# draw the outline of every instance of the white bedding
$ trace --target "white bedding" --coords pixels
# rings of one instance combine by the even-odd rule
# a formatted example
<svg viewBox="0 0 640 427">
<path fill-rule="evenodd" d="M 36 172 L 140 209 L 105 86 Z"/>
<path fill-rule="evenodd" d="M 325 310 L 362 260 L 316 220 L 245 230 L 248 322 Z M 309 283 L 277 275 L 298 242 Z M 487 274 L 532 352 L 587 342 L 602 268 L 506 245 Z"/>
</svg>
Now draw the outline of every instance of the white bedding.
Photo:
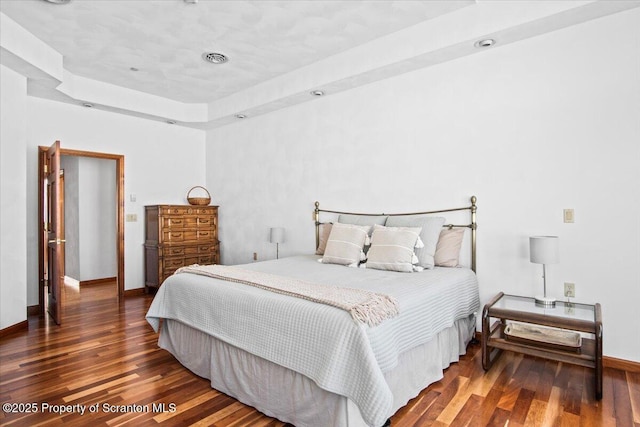
<svg viewBox="0 0 640 427">
<path fill-rule="evenodd" d="M 341 266 L 320 264 L 317 256 L 302 256 L 246 265 L 242 267 L 316 282 L 370 290 L 390 295 L 397 299 L 400 307 L 400 315 L 374 328 L 355 323 L 348 313 L 339 309 L 247 286 L 189 274 L 180 274 L 168 278 L 158 292 L 147 314 L 148 321 L 157 332 L 160 318 L 174 319 L 245 351 L 304 375 L 326 390 L 349 398 L 358 406 L 364 420 L 371 425 L 381 425 L 392 413 L 394 397 L 384 377 L 384 373 L 396 367 L 401 353 L 428 342 L 444 329 L 479 309 L 478 289 L 475 274 L 467 268 L 438 268 L 418 273 L 402 273 L 365 269 L 352 269 Z"/>
<path fill-rule="evenodd" d="M 231 396 L 263 413 L 298 427 L 381 427 L 367 425 L 357 407 L 351 400 L 320 388 L 307 377 L 227 344 L 205 333 L 196 330 L 177 321 L 164 320 L 158 342 L 159 346 L 173 354 L 180 363 L 198 375 L 210 380 L 212 388 Z M 475 316 L 458 320 L 455 325 L 442 331 L 430 342 L 403 353 L 396 368 L 383 374 L 394 396 L 393 413 L 404 406 L 430 384 L 443 378 L 443 370 L 466 353 L 467 344 L 475 334 Z"/>
</svg>

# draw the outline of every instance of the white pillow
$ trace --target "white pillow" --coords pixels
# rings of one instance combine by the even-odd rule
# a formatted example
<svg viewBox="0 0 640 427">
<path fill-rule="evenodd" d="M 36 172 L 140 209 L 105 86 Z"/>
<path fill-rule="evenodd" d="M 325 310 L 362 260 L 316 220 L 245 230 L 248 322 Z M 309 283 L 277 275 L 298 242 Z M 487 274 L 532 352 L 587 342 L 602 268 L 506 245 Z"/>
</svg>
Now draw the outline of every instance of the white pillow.
<svg viewBox="0 0 640 427">
<path fill-rule="evenodd" d="M 352 267 L 357 267 L 361 261 L 365 259 L 363 248 L 365 244 L 369 244 L 369 234 L 370 226 L 363 226 L 338 223 L 333 224 L 325 249 L 323 258 L 320 261 L 324 263 L 346 265 Z"/>
<path fill-rule="evenodd" d="M 413 249 L 419 246 L 421 227 L 386 227 L 375 225 L 371 240 L 371 246 L 367 254 L 366 268 L 370 268 L 403 272 L 410 272 L 423 270 L 417 266 L 418 260 Z"/>
<path fill-rule="evenodd" d="M 419 260 L 419 265 L 427 269 L 432 269 L 435 264 L 434 257 L 438 240 L 445 221 L 445 217 L 440 217 L 424 215 L 406 215 L 402 216 L 389 216 L 385 225 L 393 227 L 421 227 L 422 229 L 420 236 L 424 244 L 424 248 L 416 248 L 415 252 Z"/>
</svg>

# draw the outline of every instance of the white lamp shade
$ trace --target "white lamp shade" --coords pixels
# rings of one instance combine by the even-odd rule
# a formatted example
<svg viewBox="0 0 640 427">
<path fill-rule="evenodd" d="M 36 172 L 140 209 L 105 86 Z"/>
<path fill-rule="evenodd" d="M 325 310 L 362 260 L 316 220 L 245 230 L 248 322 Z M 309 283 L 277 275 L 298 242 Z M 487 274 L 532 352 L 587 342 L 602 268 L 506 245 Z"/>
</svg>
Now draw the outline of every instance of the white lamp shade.
<svg viewBox="0 0 640 427">
<path fill-rule="evenodd" d="M 559 263 L 559 240 L 558 236 L 535 236 L 530 238 L 530 260 L 532 263 L 545 264 L 550 264 Z"/>
<path fill-rule="evenodd" d="M 278 227 L 274 228 L 270 228 L 270 242 L 273 243 L 283 243 L 284 241 L 284 228 Z"/>
</svg>

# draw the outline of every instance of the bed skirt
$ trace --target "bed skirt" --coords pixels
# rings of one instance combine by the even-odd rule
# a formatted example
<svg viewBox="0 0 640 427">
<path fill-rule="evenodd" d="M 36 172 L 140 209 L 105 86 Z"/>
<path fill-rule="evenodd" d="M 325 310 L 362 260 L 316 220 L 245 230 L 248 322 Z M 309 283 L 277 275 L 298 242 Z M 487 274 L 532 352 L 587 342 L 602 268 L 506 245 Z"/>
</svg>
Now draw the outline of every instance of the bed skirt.
<svg viewBox="0 0 640 427">
<path fill-rule="evenodd" d="M 367 427 L 356 405 L 347 398 L 322 389 L 307 377 L 221 341 L 207 334 L 174 320 L 164 319 L 158 345 L 173 354 L 179 362 L 197 375 L 209 379 L 213 388 L 257 409 L 267 415 L 300 427 L 332 426 L 337 427 Z M 383 374 L 394 396 L 393 408 L 389 417 L 430 384 L 443 378 L 443 370 L 465 353 L 468 342 L 474 337 L 476 324 L 475 315 L 458 320 L 453 326 L 443 330 L 430 342 L 401 354 L 398 366 Z"/>
</svg>

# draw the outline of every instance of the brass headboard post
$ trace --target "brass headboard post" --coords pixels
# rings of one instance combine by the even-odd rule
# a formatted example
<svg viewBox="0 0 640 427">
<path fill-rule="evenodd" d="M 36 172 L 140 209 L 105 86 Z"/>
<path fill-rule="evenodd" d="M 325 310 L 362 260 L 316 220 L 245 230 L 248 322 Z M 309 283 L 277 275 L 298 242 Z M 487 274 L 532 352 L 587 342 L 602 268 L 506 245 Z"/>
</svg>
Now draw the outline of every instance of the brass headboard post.
<svg viewBox="0 0 640 427">
<path fill-rule="evenodd" d="M 471 196 L 471 208 L 470 206 L 471 213 L 471 242 L 472 250 L 471 267 L 475 274 L 476 272 L 476 233 L 477 227 L 476 216 L 477 206 L 476 204 L 477 200 L 476 196 Z"/>
<path fill-rule="evenodd" d="M 406 213 L 388 214 L 375 214 L 348 212 L 320 209 L 318 200 L 315 202 L 315 206 L 313 218 L 314 218 L 316 229 L 316 249 L 318 248 L 320 236 L 319 233 L 319 228 L 321 224 L 320 219 L 320 212 L 339 214 L 346 214 L 368 216 L 379 216 L 377 215 L 396 216 L 420 215 L 441 213 L 459 211 L 470 211 L 471 216 L 471 220 L 469 224 L 463 224 L 459 225 L 453 224 L 445 224 L 444 227 L 451 228 L 455 227 L 468 228 L 471 230 L 471 269 L 476 273 L 476 236 L 477 224 L 476 220 L 477 204 L 477 199 L 475 195 L 470 197 L 471 205 L 463 207 L 430 211 Z"/>
<path fill-rule="evenodd" d="M 315 228 L 316 246 L 316 250 L 318 249 L 319 245 L 319 228 L 320 224 L 319 217 L 319 203 L 317 200 L 315 203 L 314 217 L 315 223 Z"/>
</svg>

